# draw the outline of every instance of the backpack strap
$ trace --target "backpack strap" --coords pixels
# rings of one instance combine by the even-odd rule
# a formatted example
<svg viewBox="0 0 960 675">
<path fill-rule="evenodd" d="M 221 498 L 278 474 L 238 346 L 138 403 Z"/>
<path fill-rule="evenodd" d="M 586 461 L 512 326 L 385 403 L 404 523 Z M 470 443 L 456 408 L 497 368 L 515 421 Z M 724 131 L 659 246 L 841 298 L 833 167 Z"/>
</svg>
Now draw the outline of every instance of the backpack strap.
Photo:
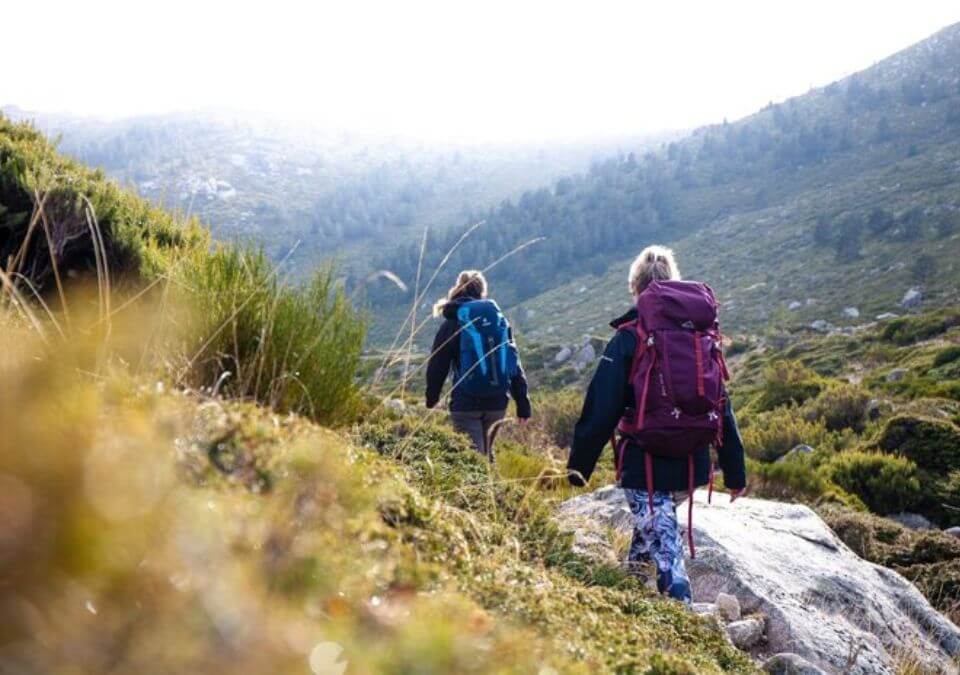
<svg viewBox="0 0 960 675">
<path fill-rule="evenodd" d="M 695 484 L 694 477 L 694 463 L 693 456 L 691 453 L 688 457 L 688 517 L 687 536 L 690 552 L 691 559 L 696 557 L 693 535 L 693 509 Z"/>
</svg>

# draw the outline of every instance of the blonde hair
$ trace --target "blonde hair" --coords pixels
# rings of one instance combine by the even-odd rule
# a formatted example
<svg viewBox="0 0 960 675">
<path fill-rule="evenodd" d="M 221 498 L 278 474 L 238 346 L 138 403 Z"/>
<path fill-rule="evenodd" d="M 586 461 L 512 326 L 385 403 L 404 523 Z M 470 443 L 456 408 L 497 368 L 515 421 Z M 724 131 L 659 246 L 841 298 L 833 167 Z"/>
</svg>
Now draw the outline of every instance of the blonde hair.
<svg viewBox="0 0 960 675">
<path fill-rule="evenodd" d="M 679 280 L 681 277 L 671 249 L 657 245 L 651 245 L 644 249 L 635 259 L 630 267 L 628 280 L 630 293 L 635 296 L 640 294 L 653 280 Z"/>
<path fill-rule="evenodd" d="M 487 282 L 482 272 L 477 270 L 464 270 L 458 275 L 457 282 L 448 290 L 447 294 L 436 302 L 433 308 L 433 316 L 441 316 L 444 306 L 452 300 L 462 297 L 470 297 L 478 299 L 486 298 L 487 294 Z"/>
</svg>

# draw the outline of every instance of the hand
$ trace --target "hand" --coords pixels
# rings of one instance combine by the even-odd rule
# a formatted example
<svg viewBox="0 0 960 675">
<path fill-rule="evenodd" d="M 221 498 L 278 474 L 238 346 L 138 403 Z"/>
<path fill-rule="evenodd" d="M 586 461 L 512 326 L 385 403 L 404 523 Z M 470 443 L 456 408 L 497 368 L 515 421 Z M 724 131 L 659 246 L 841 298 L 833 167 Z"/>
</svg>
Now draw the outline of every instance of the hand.
<svg viewBox="0 0 960 675">
<path fill-rule="evenodd" d="M 522 427 L 526 427 L 529 422 L 529 418 L 518 418 L 518 424 Z"/>
<path fill-rule="evenodd" d="M 734 502 L 738 498 L 745 494 L 745 489 L 742 488 L 738 489 L 729 489 L 730 499 L 730 503 Z"/>
</svg>

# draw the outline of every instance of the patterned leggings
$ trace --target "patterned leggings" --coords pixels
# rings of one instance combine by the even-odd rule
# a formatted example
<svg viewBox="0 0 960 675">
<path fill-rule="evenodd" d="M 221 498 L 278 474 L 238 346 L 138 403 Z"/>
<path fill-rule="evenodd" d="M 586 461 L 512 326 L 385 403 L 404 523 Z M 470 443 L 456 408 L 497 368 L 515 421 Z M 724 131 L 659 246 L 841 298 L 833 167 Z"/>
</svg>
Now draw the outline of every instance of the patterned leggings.
<svg viewBox="0 0 960 675">
<path fill-rule="evenodd" d="M 676 504 L 685 494 L 675 495 L 669 492 L 653 492 L 653 511 L 651 515 L 647 490 L 624 489 L 627 502 L 634 516 L 634 531 L 628 558 L 629 564 L 640 564 L 653 560 L 657 569 L 657 587 L 659 592 L 689 604 L 692 599 L 690 582 L 684 565 L 684 548 L 676 513 Z"/>
</svg>

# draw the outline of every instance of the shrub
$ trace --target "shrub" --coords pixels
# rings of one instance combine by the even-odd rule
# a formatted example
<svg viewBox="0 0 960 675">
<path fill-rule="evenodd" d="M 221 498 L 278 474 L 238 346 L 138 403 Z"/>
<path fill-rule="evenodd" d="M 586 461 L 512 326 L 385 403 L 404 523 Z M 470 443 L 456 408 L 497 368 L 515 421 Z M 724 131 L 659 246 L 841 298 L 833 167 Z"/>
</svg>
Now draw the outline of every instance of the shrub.
<svg viewBox="0 0 960 675">
<path fill-rule="evenodd" d="M 939 367 L 960 360 L 960 345 L 951 345 L 938 352 L 934 358 L 933 363 L 933 367 Z"/>
<path fill-rule="evenodd" d="M 880 335 L 883 340 L 902 346 L 907 345 L 936 336 L 945 332 L 952 327 L 960 325 L 960 310 L 955 308 L 917 316 L 905 317 L 892 320 L 884 325 Z"/>
<path fill-rule="evenodd" d="M 775 500 L 817 504 L 825 502 L 834 502 L 857 508 L 866 508 L 858 498 L 847 493 L 834 483 L 807 458 L 798 458 L 776 463 L 765 463 L 748 461 L 748 474 L 751 478 L 752 492 L 755 496 Z"/>
<path fill-rule="evenodd" d="M 805 415 L 809 420 L 821 420 L 828 430 L 835 431 L 850 429 L 858 433 L 863 431 L 865 424 L 866 409 L 870 399 L 868 392 L 859 386 L 848 384 L 839 384 L 827 388 L 805 406 Z"/>
<path fill-rule="evenodd" d="M 849 443 L 849 437 L 843 434 L 829 431 L 821 420 L 810 421 L 804 418 L 796 407 L 782 408 L 756 415 L 742 428 L 741 433 L 745 448 L 749 456 L 755 459 L 767 462 L 775 461 L 797 445 L 805 444 L 813 447 L 822 453 L 827 453 L 840 449 Z"/>
<path fill-rule="evenodd" d="M 349 303 L 342 288 L 335 281 L 333 268 L 323 268 L 304 287 L 290 287 L 278 279 L 276 270 L 262 252 L 222 246 L 209 253 L 205 251 L 185 259 L 178 272 L 181 286 L 189 289 L 185 298 L 192 312 L 184 323 L 187 342 L 178 379 L 197 387 L 213 386 L 227 372 L 221 391 L 229 395 L 255 400 L 279 411 L 300 413 L 326 425 L 351 421 L 360 402 L 354 380 L 366 327 Z"/>
<path fill-rule="evenodd" d="M 764 384 L 761 394 L 757 403 L 760 410 L 769 410 L 792 403 L 799 404 L 817 395 L 823 389 L 823 382 L 821 378 L 797 361 L 777 361 L 764 368 L 763 373 Z"/>
<path fill-rule="evenodd" d="M 945 475 L 950 471 L 960 466 L 960 429 L 950 422 L 907 415 L 899 415 L 889 420 L 884 427 L 877 441 L 878 448 L 886 452 L 895 452 L 913 461 L 921 468 L 939 475 Z"/>
<path fill-rule="evenodd" d="M 920 483 L 916 464 L 907 458 L 857 450 L 843 452 L 832 458 L 826 468 L 828 477 L 841 488 L 859 497 L 871 511 L 881 514 L 897 513 L 915 507 L 922 499 Z"/>
</svg>

